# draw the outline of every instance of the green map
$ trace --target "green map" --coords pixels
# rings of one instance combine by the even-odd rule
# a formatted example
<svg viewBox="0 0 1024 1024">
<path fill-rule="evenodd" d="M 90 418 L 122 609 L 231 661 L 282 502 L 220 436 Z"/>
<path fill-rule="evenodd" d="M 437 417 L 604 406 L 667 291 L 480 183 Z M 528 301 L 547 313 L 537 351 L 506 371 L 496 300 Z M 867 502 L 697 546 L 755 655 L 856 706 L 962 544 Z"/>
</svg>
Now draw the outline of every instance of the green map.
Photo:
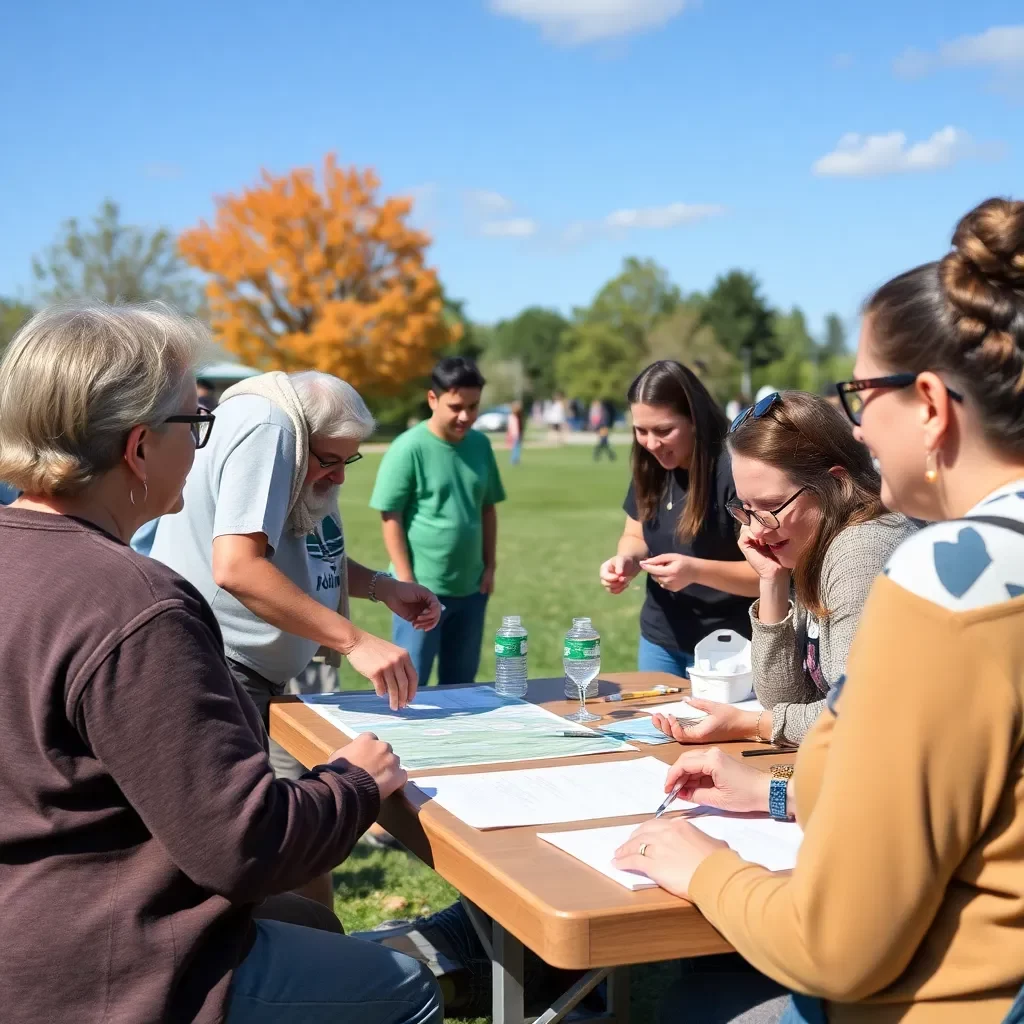
<svg viewBox="0 0 1024 1024">
<path fill-rule="evenodd" d="M 350 738 L 371 731 L 391 745 L 409 771 L 578 756 L 633 750 L 628 744 L 569 722 L 538 706 L 521 699 L 499 697 L 491 686 L 432 688 L 418 693 L 413 702 L 401 711 L 391 712 L 385 699 L 366 692 L 304 695 L 301 700 Z M 562 731 L 587 734 L 586 738 L 561 736 Z"/>
</svg>

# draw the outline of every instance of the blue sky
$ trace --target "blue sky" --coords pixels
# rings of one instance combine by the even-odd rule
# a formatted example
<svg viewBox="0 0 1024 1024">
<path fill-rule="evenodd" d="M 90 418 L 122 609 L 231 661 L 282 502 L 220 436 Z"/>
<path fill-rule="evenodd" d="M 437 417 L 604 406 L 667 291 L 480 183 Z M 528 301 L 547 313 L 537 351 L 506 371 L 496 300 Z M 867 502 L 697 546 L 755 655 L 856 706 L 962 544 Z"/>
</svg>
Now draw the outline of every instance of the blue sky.
<svg viewBox="0 0 1024 1024">
<path fill-rule="evenodd" d="M 417 196 L 417 218 L 434 236 L 431 258 L 451 295 L 466 299 L 471 316 L 489 322 L 534 303 L 568 309 L 587 302 L 628 254 L 657 259 L 684 290 L 705 289 L 718 273 L 735 266 L 755 271 L 774 305 L 804 307 L 814 329 L 832 308 L 852 323 L 864 294 L 891 274 L 942 253 L 958 216 L 988 194 L 1024 194 L 1024 13 L 1018 0 L 866 0 L 845 4 L 806 0 L 357 0 L 273 4 L 258 0 L 158 5 L 98 1 L 12 4 L 5 14 L 0 95 L 5 144 L 0 166 L 0 294 L 32 295 L 31 256 L 49 243 L 66 216 L 88 217 L 106 196 L 120 202 L 125 221 L 183 229 L 212 214 L 214 195 L 241 190 L 264 167 L 276 172 L 320 163 L 325 152 L 379 171 L 385 191 Z"/>
</svg>

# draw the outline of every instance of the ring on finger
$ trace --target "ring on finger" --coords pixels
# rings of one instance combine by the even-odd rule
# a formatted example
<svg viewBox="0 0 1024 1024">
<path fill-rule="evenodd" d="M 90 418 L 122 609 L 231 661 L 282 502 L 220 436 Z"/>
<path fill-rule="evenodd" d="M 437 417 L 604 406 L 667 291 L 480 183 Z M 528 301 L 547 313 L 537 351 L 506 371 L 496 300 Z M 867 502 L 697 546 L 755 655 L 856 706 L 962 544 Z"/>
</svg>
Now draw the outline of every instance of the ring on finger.
<svg viewBox="0 0 1024 1024">
<path fill-rule="evenodd" d="M 645 842 L 640 845 L 638 853 L 641 857 L 645 856 L 649 845 Z"/>
</svg>

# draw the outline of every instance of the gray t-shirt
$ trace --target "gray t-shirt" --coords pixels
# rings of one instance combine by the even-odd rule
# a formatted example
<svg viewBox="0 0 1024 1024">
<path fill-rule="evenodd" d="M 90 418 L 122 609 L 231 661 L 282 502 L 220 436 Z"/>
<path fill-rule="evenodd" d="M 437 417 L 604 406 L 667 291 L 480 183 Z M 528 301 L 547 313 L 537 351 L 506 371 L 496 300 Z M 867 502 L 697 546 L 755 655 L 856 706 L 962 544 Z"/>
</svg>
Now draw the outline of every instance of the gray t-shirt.
<svg viewBox="0 0 1024 1024">
<path fill-rule="evenodd" d="M 184 490 L 184 511 L 161 518 L 150 556 L 166 564 L 195 586 L 210 604 L 221 627 L 227 655 L 277 684 L 297 675 L 309 664 L 320 644 L 280 630 L 254 615 L 229 593 L 215 585 L 212 572 L 212 543 L 219 536 L 264 533 L 268 541 L 267 558 L 304 592 L 326 606 L 336 610 L 340 595 L 340 566 L 344 542 L 339 520 L 328 515 L 311 535 L 296 538 L 285 525 L 295 464 L 295 434 L 289 417 L 270 401 L 256 396 L 239 396 L 224 403 L 216 410 L 216 422 L 207 446 L 198 451 Z"/>
</svg>

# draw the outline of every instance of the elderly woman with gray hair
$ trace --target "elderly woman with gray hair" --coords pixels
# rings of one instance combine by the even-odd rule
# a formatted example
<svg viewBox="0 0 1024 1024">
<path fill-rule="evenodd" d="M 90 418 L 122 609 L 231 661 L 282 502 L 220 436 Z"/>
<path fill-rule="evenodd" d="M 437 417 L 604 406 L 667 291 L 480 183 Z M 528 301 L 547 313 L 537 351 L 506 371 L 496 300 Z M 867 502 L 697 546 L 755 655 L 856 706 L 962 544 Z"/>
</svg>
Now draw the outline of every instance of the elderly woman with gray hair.
<svg viewBox="0 0 1024 1024">
<path fill-rule="evenodd" d="M 370 1024 L 439 1024 L 443 1014 L 436 982 L 422 966 L 390 950 L 343 935 L 256 917 L 259 904 L 321 875 L 343 859 L 377 814 L 380 801 L 402 785 L 406 776 L 387 744 L 365 735 L 295 781 L 277 780 L 270 768 L 258 713 L 226 663 L 218 621 L 199 591 L 163 564 L 133 552 L 126 542 L 144 521 L 182 509 L 182 489 L 197 451 L 216 435 L 213 416 L 198 408 L 193 364 L 204 329 L 162 307 L 81 306 L 44 310 L 20 330 L 0 362 L 0 476 L 23 493 L 0 513 L 4 584 L 0 589 L 0 750 L 0 906 L 0 982 L 7 1024 L 57 1020 L 189 1021 L 257 1024 L 311 1021 Z M 40 964 L 55 981 L 40 983 Z"/>
</svg>

